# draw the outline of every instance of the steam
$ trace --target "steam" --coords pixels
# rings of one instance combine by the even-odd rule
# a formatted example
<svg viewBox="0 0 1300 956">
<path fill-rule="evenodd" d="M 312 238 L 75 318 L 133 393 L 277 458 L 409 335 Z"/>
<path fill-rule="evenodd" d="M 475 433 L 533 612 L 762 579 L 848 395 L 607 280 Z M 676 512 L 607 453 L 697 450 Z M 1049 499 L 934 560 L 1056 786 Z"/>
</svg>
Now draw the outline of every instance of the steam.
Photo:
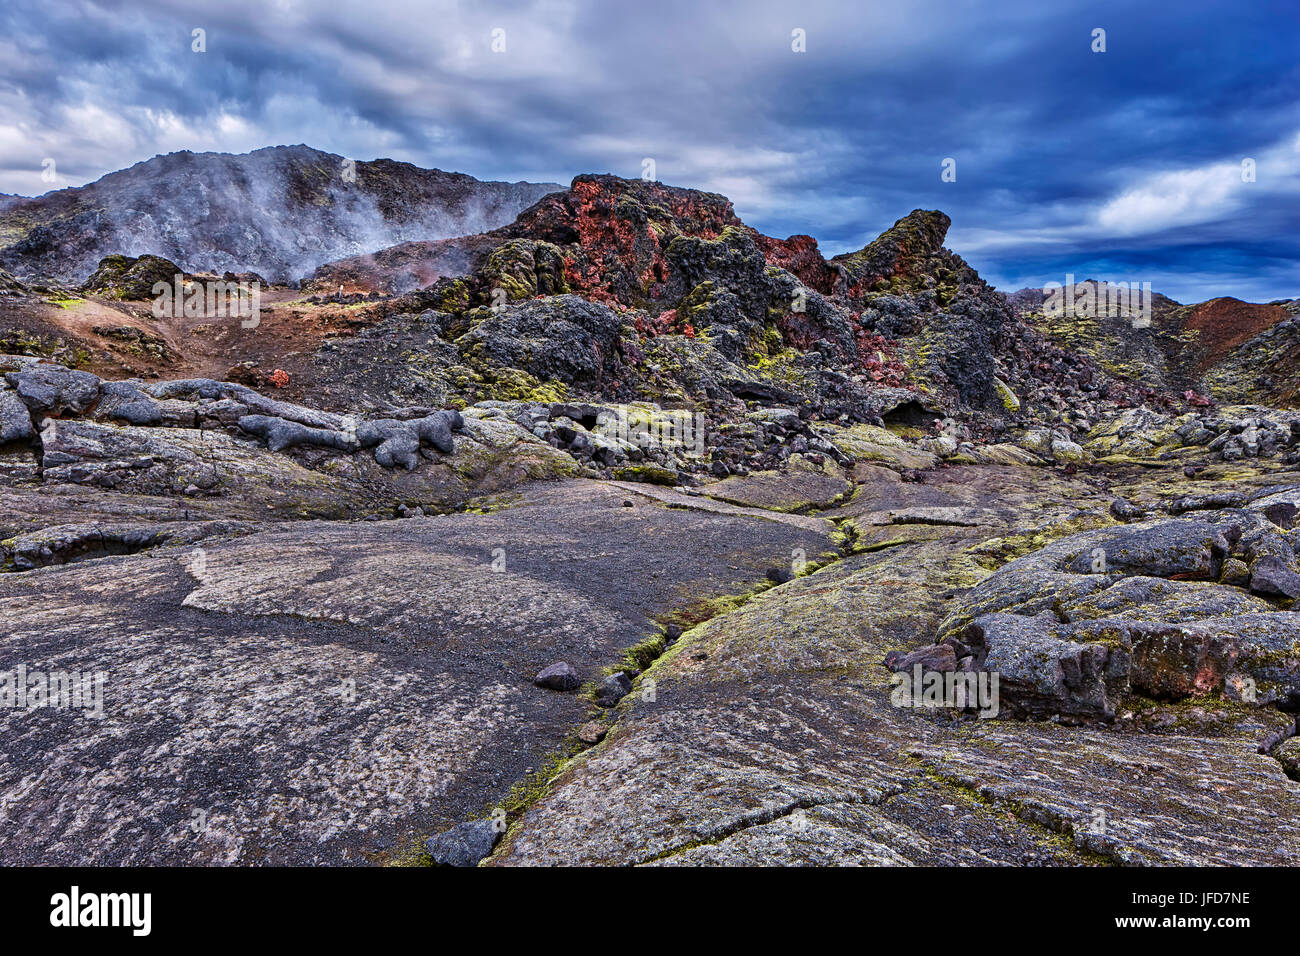
<svg viewBox="0 0 1300 956">
<path fill-rule="evenodd" d="M 33 255 L 7 257 L 16 271 L 81 282 L 108 253 L 163 255 L 188 271 L 255 272 L 276 283 L 309 276 L 318 266 L 338 259 L 372 253 L 406 241 L 444 239 L 480 233 L 509 224 L 528 206 L 561 187 L 551 184 L 484 182 L 458 177 L 441 182 L 431 172 L 409 167 L 391 167 L 380 175 L 373 167 L 358 162 L 354 181 L 347 181 L 343 157 L 300 146 L 268 148 L 241 155 L 179 153 L 158 157 L 74 191 L 84 212 L 66 224 L 53 225 L 56 248 Z M 27 216 L 40 217 L 40 206 L 28 205 Z"/>
</svg>

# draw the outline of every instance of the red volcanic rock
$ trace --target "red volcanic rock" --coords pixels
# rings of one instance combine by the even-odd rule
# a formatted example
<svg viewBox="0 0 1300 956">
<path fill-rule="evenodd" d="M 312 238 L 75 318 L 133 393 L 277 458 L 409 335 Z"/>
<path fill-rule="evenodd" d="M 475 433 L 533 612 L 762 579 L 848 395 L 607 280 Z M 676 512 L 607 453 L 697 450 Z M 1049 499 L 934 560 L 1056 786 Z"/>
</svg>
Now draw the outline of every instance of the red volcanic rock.
<svg viewBox="0 0 1300 956">
<path fill-rule="evenodd" d="M 720 195 L 640 180 L 626 180 L 608 175 L 583 175 L 575 178 L 568 192 L 552 194 L 523 212 L 514 224 L 500 231 L 505 234 L 543 240 L 577 249 L 565 259 L 566 280 L 573 290 L 593 300 L 640 304 L 658 295 L 671 270 L 663 252 L 677 236 L 716 239 L 726 227 L 742 227 L 730 201 Z"/>
<path fill-rule="evenodd" d="M 1280 305 L 1248 303 L 1229 296 L 1210 300 L 1194 307 L 1184 320 L 1184 329 L 1198 332 L 1198 345 L 1200 353 L 1199 371 L 1211 368 L 1230 352 L 1272 326 L 1288 317 L 1287 311 Z"/>
<path fill-rule="evenodd" d="M 813 237 L 805 235 L 795 235 L 783 240 L 773 238 L 754 231 L 754 238 L 769 264 L 785 269 L 798 277 L 805 286 L 827 296 L 832 292 L 837 273 L 821 255 L 816 241 Z"/>
<path fill-rule="evenodd" d="M 894 387 L 901 386 L 904 382 L 907 370 L 902 361 L 895 357 L 891 343 L 882 336 L 859 329 L 856 336 L 860 367 L 875 382 Z"/>
</svg>

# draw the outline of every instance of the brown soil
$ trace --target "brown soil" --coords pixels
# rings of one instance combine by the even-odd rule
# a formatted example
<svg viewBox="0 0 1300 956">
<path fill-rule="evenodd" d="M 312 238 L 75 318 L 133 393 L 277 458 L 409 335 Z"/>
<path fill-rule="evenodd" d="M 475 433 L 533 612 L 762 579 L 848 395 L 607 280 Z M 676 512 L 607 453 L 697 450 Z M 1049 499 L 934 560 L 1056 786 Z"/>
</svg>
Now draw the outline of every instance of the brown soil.
<svg viewBox="0 0 1300 956">
<path fill-rule="evenodd" d="M 1187 316 L 1184 329 L 1199 331 L 1199 344 L 1201 352 L 1198 371 L 1203 371 L 1215 365 L 1236 348 L 1285 318 L 1289 315 L 1282 306 L 1250 303 L 1229 297 L 1222 297 L 1210 300 L 1194 307 Z"/>
<path fill-rule="evenodd" d="M 280 286 L 263 290 L 258 327 L 245 329 L 239 316 L 153 317 L 150 302 L 116 302 L 91 297 L 58 303 L 32 296 L 0 298 L 0 332 L 40 341 L 41 346 L 32 351 L 107 378 L 177 379 L 195 377 L 231 380 L 235 365 L 255 363 L 245 383 L 290 401 L 304 401 L 304 390 L 312 380 L 312 356 L 324 339 L 333 335 L 352 334 L 379 321 L 381 303 L 337 304 L 308 302 L 303 293 Z M 289 374 L 289 384 L 279 389 L 268 379 L 277 368 Z M 327 396 L 312 394 L 311 402 L 328 405 Z M 131 328 L 141 331 L 145 341 L 132 340 Z"/>
</svg>

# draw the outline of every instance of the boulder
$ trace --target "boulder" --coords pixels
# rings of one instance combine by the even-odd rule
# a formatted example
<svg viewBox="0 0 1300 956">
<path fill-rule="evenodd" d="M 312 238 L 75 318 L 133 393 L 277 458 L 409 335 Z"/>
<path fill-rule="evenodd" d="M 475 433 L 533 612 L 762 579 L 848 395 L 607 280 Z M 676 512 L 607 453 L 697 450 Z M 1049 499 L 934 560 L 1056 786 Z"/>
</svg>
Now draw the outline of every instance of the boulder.
<svg viewBox="0 0 1300 956">
<path fill-rule="evenodd" d="M 4 377 L 20 399 L 33 414 L 79 414 L 85 412 L 98 400 L 100 392 L 100 379 L 91 373 L 73 370 L 61 366 L 40 364 L 20 371 L 7 373 Z"/>
<path fill-rule="evenodd" d="M 582 682 L 576 670 L 569 663 L 562 661 L 558 661 L 546 667 L 534 677 L 533 682 L 538 687 L 564 692 L 572 691 L 580 687 Z"/>
<path fill-rule="evenodd" d="M 464 822 L 427 840 L 425 845 L 435 864 L 456 867 L 475 867 L 491 853 L 501 834 L 492 820 L 476 820 Z"/>
</svg>

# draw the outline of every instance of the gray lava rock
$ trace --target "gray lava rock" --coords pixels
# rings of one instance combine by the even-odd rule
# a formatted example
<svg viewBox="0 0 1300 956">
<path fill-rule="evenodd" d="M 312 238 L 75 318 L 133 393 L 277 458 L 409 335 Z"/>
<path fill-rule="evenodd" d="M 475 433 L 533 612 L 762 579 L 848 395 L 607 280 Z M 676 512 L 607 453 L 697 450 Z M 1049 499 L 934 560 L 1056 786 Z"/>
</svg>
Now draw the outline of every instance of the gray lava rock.
<svg viewBox="0 0 1300 956">
<path fill-rule="evenodd" d="M 1297 515 L 1300 511 L 1294 503 L 1288 502 L 1278 502 L 1267 506 L 1262 509 L 1265 516 L 1274 524 L 1284 529 L 1290 530 L 1296 526 Z"/>
<path fill-rule="evenodd" d="M 419 462 L 419 440 L 417 436 L 398 434 L 384 441 L 375 449 L 374 456 L 377 463 L 386 468 L 392 468 L 401 465 L 409 471 L 415 469 Z"/>
<path fill-rule="evenodd" d="M 624 672 L 619 672 L 605 677 L 598 686 L 596 694 L 596 704 L 605 707 L 613 707 L 632 690 L 631 681 Z"/>
<path fill-rule="evenodd" d="M 154 399 L 141 390 L 138 383 L 129 381 L 102 382 L 101 389 L 101 400 L 97 413 L 100 417 L 120 420 L 136 426 L 150 426 L 159 424 L 163 419 L 162 406 Z"/>
<path fill-rule="evenodd" d="M 1109 510 L 1112 516 L 1121 521 L 1128 522 L 1140 520 L 1145 517 L 1146 513 L 1145 509 L 1122 498 L 1118 498 L 1111 502 Z"/>
<path fill-rule="evenodd" d="M 452 409 L 446 409 L 434 413 L 436 416 L 441 417 L 447 422 L 448 426 L 452 432 L 459 432 L 464 430 L 464 419 L 462 415 L 458 410 Z"/>
<path fill-rule="evenodd" d="M 35 434 L 29 411 L 15 393 L 7 389 L 0 388 L 0 444 L 13 441 L 30 439 Z"/>
<path fill-rule="evenodd" d="M 345 430 L 347 420 L 344 416 L 268 398 L 246 386 L 207 379 L 192 379 L 151 383 L 142 388 L 152 398 L 165 400 L 174 399 L 196 402 L 238 401 L 254 414 L 299 423 L 310 428 L 338 431 Z"/>
<path fill-rule="evenodd" d="M 1287 597 L 1293 599 L 1300 598 L 1300 575 L 1285 564 L 1281 558 L 1273 555 L 1266 555 L 1255 561 L 1251 569 L 1250 590 L 1258 594 Z"/>
<path fill-rule="evenodd" d="M 575 669 L 568 662 L 560 661 L 548 666 L 538 673 L 533 681 L 536 686 L 558 691 L 565 692 L 576 690 L 581 684 L 581 680 Z"/>
<path fill-rule="evenodd" d="M 37 365 L 19 372 L 8 373 L 5 377 L 25 405 L 35 413 L 83 413 L 99 399 L 100 378 L 87 372 L 71 370 L 58 365 Z"/>
<path fill-rule="evenodd" d="M 555 379 L 570 385 L 592 387 L 606 380 L 619 378 L 625 371 L 619 344 L 625 320 L 608 306 L 567 294 L 509 303 L 489 314 L 458 341 L 462 349 L 479 349 L 485 359 L 503 366 L 524 369 L 540 379 Z"/>
<path fill-rule="evenodd" d="M 461 823 L 427 840 L 426 847 L 436 864 L 458 867 L 473 867 L 490 855 L 501 834 L 491 820 L 476 820 Z"/>
<path fill-rule="evenodd" d="M 375 447 L 375 459 L 381 466 L 389 468 L 402 466 L 412 471 L 418 465 L 422 438 L 442 452 L 449 452 L 453 450 L 450 421 L 445 412 L 438 412 L 424 418 L 411 421 L 404 421 L 393 419 L 380 419 L 362 422 L 356 428 L 357 439 L 361 447 Z"/>
<path fill-rule="evenodd" d="M 1180 522 L 1159 522 L 1129 526 L 1109 532 L 1104 537 L 1105 566 L 1107 570 L 1171 577 L 1176 574 L 1207 579 L 1216 578 L 1223 558 L 1231 550 L 1222 529 L 1205 522 L 1188 520 Z M 1092 571 L 1096 558 L 1092 548 L 1081 550 L 1063 569 L 1076 574 L 1086 574 Z"/>
<path fill-rule="evenodd" d="M 1113 717 L 1116 698 L 1126 690 L 1130 657 L 1125 651 L 1099 643 L 1083 643 L 1055 636 L 1055 617 L 1049 613 L 1030 617 L 998 613 L 977 618 L 967 633 L 968 643 L 978 651 L 982 669 L 999 674 L 1001 701 L 1013 713 L 1045 717 L 1057 714 L 1108 719 Z"/>
<path fill-rule="evenodd" d="M 454 450 L 454 446 L 450 424 L 444 413 L 440 412 L 419 420 L 415 424 L 419 439 L 431 445 L 441 452 L 450 453 Z"/>
<path fill-rule="evenodd" d="M 270 451 L 281 451 L 287 448 L 300 445 L 311 445 L 335 448 L 346 451 L 356 450 L 357 442 L 345 432 L 309 427 L 299 423 L 262 415 L 248 415 L 240 418 L 238 424 L 242 430 L 264 438 Z"/>
</svg>

